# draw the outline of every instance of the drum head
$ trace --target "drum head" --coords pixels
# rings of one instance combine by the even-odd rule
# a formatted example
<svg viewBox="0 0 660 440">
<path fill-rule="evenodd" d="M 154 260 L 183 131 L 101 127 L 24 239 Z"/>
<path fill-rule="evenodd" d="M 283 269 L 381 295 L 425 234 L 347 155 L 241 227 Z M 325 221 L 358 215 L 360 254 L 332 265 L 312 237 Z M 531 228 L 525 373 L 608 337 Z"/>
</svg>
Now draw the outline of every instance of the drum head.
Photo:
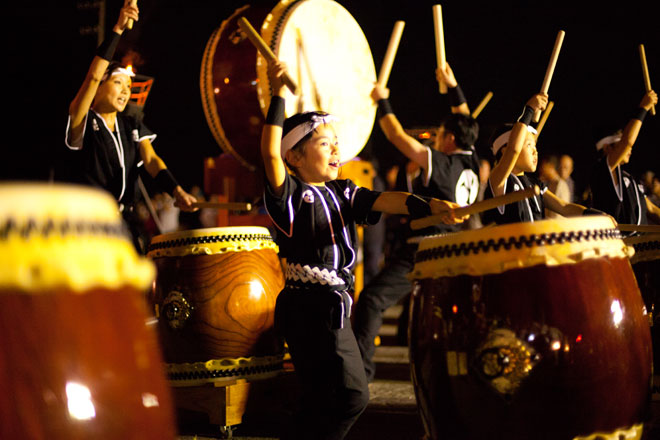
<svg viewBox="0 0 660 440">
<path fill-rule="evenodd" d="M 287 65 L 288 71 L 300 90 L 297 97 L 287 89 L 285 113 L 287 117 L 302 111 L 322 110 L 336 116 L 339 120 L 335 124 L 340 147 L 341 161 L 345 163 L 358 155 L 371 135 L 376 115 L 376 105 L 369 96 L 376 82 L 376 72 L 370 47 L 359 25 L 346 9 L 336 2 L 329 0 L 282 0 L 268 16 L 261 27 L 261 35 L 277 57 Z M 271 91 L 267 75 L 267 62 L 262 56 L 258 54 L 257 65 L 259 103 L 264 116 L 270 103 Z"/>
</svg>

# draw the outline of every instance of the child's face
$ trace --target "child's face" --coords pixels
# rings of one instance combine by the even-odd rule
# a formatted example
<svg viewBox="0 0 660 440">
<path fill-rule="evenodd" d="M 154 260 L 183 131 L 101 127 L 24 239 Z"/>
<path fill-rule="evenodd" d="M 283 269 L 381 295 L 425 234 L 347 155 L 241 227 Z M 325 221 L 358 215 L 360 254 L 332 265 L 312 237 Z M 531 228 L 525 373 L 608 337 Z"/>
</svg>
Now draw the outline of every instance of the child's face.
<svg viewBox="0 0 660 440">
<path fill-rule="evenodd" d="M 105 112 L 115 111 L 120 112 L 124 110 L 130 98 L 132 81 L 128 75 L 122 74 L 116 74 L 111 76 L 98 87 L 95 99 L 95 105 L 100 111 Z"/>
<path fill-rule="evenodd" d="M 337 179 L 339 170 L 340 160 L 337 136 L 334 127 L 330 124 L 324 124 L 316 128 L 311 138 L 306 141 L 303 155 L 297 154 L 292 163 L 296 168 L 297 172 L 303 181 L 312 184 L 322 184 L 325 182 Z"/>
<path fill-rule="evenodd" d="M 536 139 L 534 134 L 528 132 L 526 138 L 525 143 L 519 156 L 517 160 L 515 168 L 516 168 L 518 172 L 532 172 L 536 171 L 537 166 L 538 162 L 538 155 L 536 147 Z"/>
</svg>

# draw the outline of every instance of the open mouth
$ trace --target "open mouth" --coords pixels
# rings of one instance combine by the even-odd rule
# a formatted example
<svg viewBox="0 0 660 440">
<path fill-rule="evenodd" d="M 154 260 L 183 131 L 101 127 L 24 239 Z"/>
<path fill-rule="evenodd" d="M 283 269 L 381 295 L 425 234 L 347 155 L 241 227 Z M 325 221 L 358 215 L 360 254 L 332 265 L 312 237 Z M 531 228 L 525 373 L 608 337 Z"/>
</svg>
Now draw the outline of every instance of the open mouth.
<svg viewBox="0 0 660 440">
<path fill-rule="evenodd" d="M 339 166 L 339 161 L 333 161 L 329 163 L 329 167 L 330 166 L 334 168 L 338 168 Z"/>
</svg>

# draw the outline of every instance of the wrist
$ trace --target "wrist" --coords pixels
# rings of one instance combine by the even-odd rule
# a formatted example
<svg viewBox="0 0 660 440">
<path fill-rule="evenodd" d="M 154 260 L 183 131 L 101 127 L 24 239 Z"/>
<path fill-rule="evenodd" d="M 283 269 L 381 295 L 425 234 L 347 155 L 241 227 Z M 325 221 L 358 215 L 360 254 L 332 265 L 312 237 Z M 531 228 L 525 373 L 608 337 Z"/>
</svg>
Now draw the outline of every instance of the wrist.
<svg viewBox="0 0 660 440">
<path fill-rule="evenodd" d="M 633 119 L 637 119 L 643 122 L 643 121 L 647 114 L 649 109 L 648 109 L 645 107 L 641 107 L 637 109 L 633 115 Z"/>
<path fill-rule="evenodd" d="M 109 36 L 105 38 L 105 39 L 97 49 L 96 55 L 108 61 L 112 61 L 115 51 L 121 36 L 121 34 L 113 30 Z"/>
<path fill-rule="evenodd" d="M 457 83 L 454 87 L 448 86 L 448 97 L 450 102 L 450 106 L 457 107 L 467 102 L 463 92 L 460 86 Z"/>
<path fill-rule="evenodd" d="M 166 168 L 159 171 L 155 177 L 155 181 L 158 187 L 162 190 L 174 196 L 178 187 L 180 186 L 170 171 Z"/>
<path fill-rule="evenodd" d="M 526 125 L 530 125 L 533 119 L 535 113 L 535 109 L 528 105 L 526 105 L 524 109 L 522 114 L 520 116 L 517 121 L 522 123 Z"/>
<path fill-rule="evenodd" d="M 271 100 L 265 122 L 266 124 L 271 125 L 282 127 L 285 119 L 285 100 L 280 96 L 274 95 Z"/>
<path fill-rule="evenodd" d="M 388 98 L 384 98 L 377 100 L 378 110 L 378 119 L 382 118 L 388 114 L 390 114 L 394 113 Z"/>
</svg>

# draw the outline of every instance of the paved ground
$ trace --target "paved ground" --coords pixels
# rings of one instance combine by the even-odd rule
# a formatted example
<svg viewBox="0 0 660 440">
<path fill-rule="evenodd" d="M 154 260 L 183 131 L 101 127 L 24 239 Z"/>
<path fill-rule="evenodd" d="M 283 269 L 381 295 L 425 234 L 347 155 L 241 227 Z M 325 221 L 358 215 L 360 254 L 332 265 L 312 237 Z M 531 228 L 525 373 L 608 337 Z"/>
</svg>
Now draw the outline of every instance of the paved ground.
<svg viewBox="0 0 660 440">
<path fill-rule="evenodd" d="M 421 440 L 425 435 L 419 418 L 413 389 L 410 378 L 407 348 L 396 344 L 394 320 L 400 310 L 395 307 L 388 311 L 384 325 L 381 331 L 382 344 L 376 351 L 377 373 L 376 380 L 370 386 L 371 397 L 369 405 L 345 440 L 381 440 L 385 439 L 408 440 Z M 279 389 L 265 399 L 272 399 L 273 405 L 265 409 L 263 404 L 245 414 L 242 424 L 237 426 L 232 433 L 233 438 L 239 440 L 278 440 L 277 433 L 282 421 L 293 405 L 295 398 L 295 385 L 292 381 L 289 387 L 285 386 L 286 391 Z M 222 437 L 219 433 L 219 427 L 199 423 L 193 425 L 183 426 L 179 440 L 214 440 Z M 653 419 L 648 423 L 643 440 L 660 440 L 660 397 L 652 403 Z"/>
</svg>

